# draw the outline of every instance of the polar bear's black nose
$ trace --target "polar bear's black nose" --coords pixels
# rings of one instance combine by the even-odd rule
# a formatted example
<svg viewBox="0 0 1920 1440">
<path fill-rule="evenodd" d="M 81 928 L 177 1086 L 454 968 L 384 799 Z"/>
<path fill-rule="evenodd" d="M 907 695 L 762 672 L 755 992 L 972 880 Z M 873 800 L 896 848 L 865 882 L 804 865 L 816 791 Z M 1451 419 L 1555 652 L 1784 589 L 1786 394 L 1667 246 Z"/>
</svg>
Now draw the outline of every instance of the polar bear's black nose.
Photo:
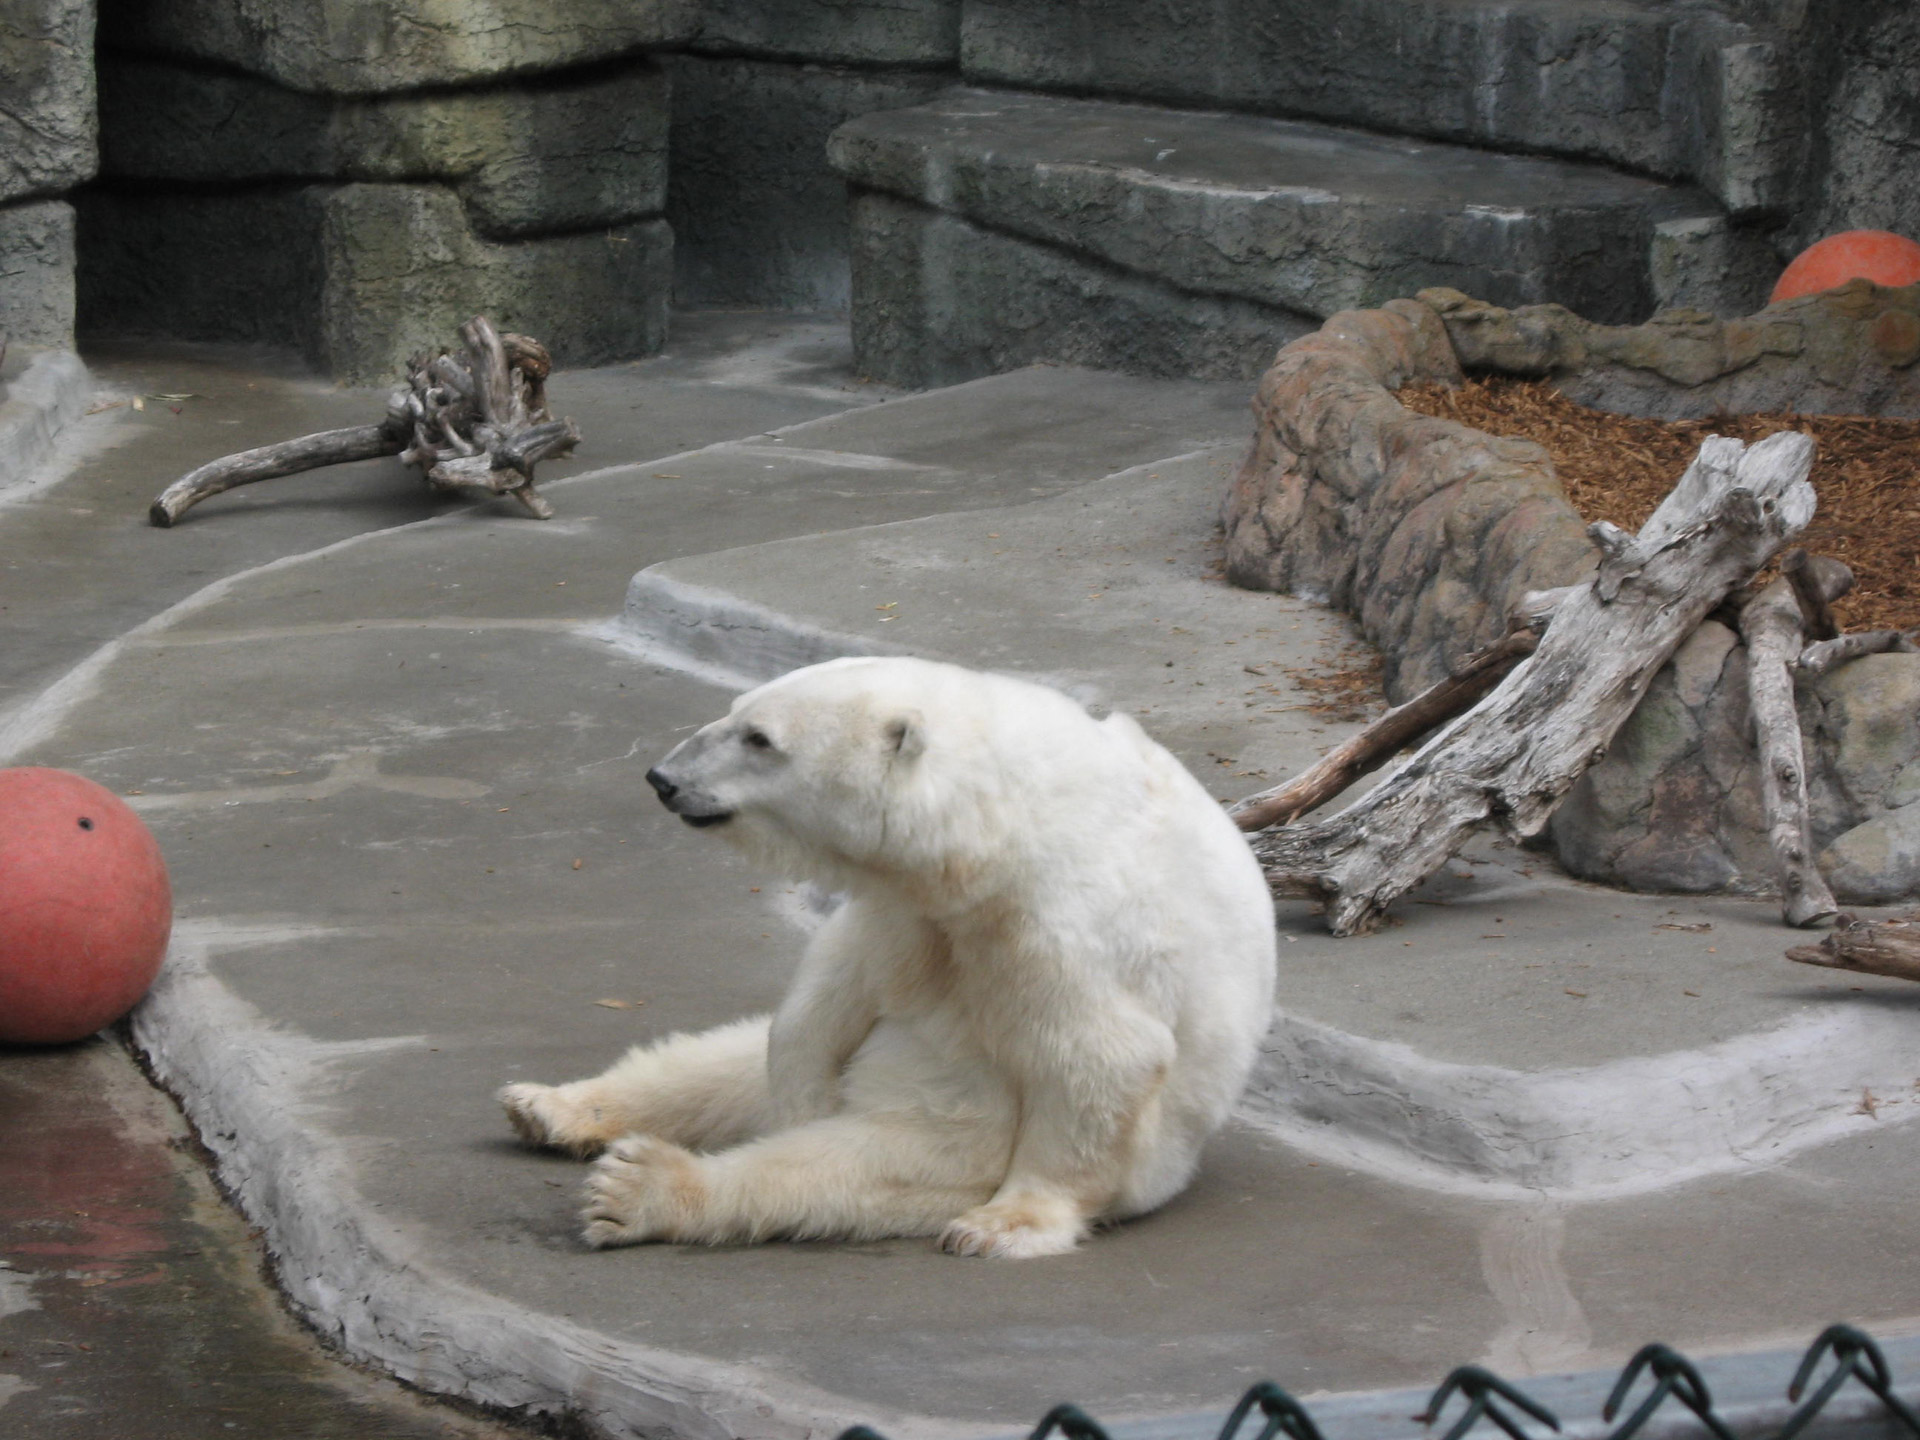
<svg viewBox="0 0 1920 1440">
<path fill-rule="evenodd" d="M 679 787 L 669 780 L 656 766 L 648 770 L 645 776 L 646 780 L 656 791 L 660 799 L 664 802 L 670 800 L 677 792 Z"/>
</svg>

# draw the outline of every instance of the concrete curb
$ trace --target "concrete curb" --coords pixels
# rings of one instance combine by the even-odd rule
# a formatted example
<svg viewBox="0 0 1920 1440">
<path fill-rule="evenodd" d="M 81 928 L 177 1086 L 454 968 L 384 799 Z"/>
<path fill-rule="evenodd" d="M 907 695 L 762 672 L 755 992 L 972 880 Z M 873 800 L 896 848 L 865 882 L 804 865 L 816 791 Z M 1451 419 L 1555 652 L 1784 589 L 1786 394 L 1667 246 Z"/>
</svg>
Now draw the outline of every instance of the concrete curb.
<svg viewBox="0 0 1920 1440">
<path fill-rule="evenodd" d="M 59 432 L 82 415 L 93 392 L 92 378 L 78 355 L 66 350 L 47 350 L 32 357 L 23 373 L 0 390 L 0 413 L 0 495 L 29 480 L 50 455 Z"/>
<path fill-rule="evenodd" d="M 645 658 L 728 688 L 747 690 L 790 670 L 845 656 L 907 653 L 853 635 L 821 629 L 724 592 L 677 580 L 655 565 L 635 574 L 628 588 L 622 616 L 605 629 L 608 639 Z"/>
<path fill-rule="evenodd" d="M 1905 1014 L 1827 1012 L 1700 1049 L 1629 1058 L 1595 1066 L 1535 1072 L 1434 1060 L 1403 1044 L 1359 1036 L 1299 1017 L 1278 1015 L 1239 1111 L 1242 1116 L 1299 1148 L 1426 1188 L 1589 1200 L 1663 1189 L 1709 1175 L 1774 1162 L 1804 1149 L 1906 1117 L 1905 1108 L 1880 1120 L 1853 1105 L 1865 1090 L 1897 1095 L 1912 1082 L 1911 1021 Z"/>
<path fill-rule="evenodd" d="M 332 1068 L 375 1051 L 425 1044 L 424 1037 L 324 1043 L 273 1026 L 210 973 L 209 958 L 217 950 L 250 948 L 313 933 L 307 928 L 190 923 L 177 929 L 158 983 L 133 1016 L 133 1039 L 156 1079 L 178 1098 L 244 1213 L 261 1226 L 282 1289 L 303 1319 L 347 1353 L 424 1389 L 524 1414 L 572 1417 L 614 1440 L 650 1440 L 665 1433 L 693 1440 L 813 1440 L 864 1420 L 915 1440 L 952 1440 L 991 1432 L 915 1415 L 891 1414 L 739 1365 L 633 1344 L 484 1293 L 420 1264 L 406 1235 L 363 1201 L 347 1146 L 305 1118 L 333 1086 Z"/>
</svg>

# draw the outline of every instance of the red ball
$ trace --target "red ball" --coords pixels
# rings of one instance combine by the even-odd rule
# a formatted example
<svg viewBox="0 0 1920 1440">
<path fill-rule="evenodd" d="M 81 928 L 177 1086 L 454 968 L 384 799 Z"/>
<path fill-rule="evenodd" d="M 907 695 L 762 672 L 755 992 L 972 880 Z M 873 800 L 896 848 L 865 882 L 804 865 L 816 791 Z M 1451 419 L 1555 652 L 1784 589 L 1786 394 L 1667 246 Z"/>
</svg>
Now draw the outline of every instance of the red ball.
<svg viewBox="0 0 1920 1440">
<path fill-rule="evenodd" d="M 112 793 L 82 776 L 47 768 L 0 769 L 0 1043 L 59 1044 L 84 1038 L 125 1014 L 148 990 L 161 965 L 171 928 L 172 908 L 168 875 L 156 841 L 132 810 Z"/>
<path fill-rule="evenodd" d="M 1770 304 L 1831 289 L 1855 278 L 1863 278 L 1881 286 L 1904 287 L 1920 282 L 1920 243 L 1891 232 L 1876 230 L 1853 230 L 1822 239 L 1797 256 L 1781 275 L 1770 297 Z"/>
</svg>

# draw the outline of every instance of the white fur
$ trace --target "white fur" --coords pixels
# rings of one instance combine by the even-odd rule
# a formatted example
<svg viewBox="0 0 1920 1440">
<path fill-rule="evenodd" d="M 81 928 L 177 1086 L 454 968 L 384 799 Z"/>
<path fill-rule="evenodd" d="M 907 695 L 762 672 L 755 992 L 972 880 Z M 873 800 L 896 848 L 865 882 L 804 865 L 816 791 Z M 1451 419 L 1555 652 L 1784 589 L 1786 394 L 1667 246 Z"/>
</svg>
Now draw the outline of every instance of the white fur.
<svg viewBox="0 0 1920 1440">
<path fill-rule="evenodd" d="M 605 1150 L 587 1184 L 588 1244 L 937 1234 L 953 1253 L 1028 1257 L 1069 1251 L 1094 1223 L 1144 1213 L 1178 1194 L 1241 1091 L 1270 1016 L 1275 950 L 1270 897 L 1247 844 L 1198 782 L 1125 716 L 1096 721 L 1065 696 L 1035 684 L 919 660 L 857 657 L 799 670 L 749 693 L 671 753 L 655 771 L 669 804 L 787 874 L 846 892 L 848 899 L 812 940 L 777 1014 L 636 1048 L 602 1076 L 561 1086 L 509 1085 L 500 1097 L 525 1138 L 583 1154 Z"/>
</svg>

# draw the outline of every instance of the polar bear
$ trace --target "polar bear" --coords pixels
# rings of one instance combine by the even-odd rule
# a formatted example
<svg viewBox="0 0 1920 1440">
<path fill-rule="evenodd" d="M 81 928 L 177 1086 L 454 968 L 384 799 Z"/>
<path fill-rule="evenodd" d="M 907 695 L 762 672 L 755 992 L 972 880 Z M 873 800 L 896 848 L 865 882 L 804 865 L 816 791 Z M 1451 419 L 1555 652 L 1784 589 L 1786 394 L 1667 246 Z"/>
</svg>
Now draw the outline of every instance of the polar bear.
<svg viewBox="0 0 1920 1440">
<path fill-rule="evenodd" d="M 812 939 L 777 1013 L 636 1048 L 601 1076 L 558 1086 L 509 1084 L 499 1097 L 523 1139 L 599 1159 L 587 1183 L 584 1238 L 589 1245 L 937 1235 L 947 1252 L 1020 1258 L 1070 1251 L 1093 1225 L 1149 1212 L 1181 1191 L 1241 1092 L 1270 1019 L 1276 949 L 1271 896 L 1246 841 L 1197 781 L 1126 716 L 1096 720 L 1066 695 L 1034 683 L 919 659 L 855 657 L 803 668 L 749 692 L 646 775 L 668 809 L 790 877 L 816 882 L 846 898 Z"/>
</svg>

